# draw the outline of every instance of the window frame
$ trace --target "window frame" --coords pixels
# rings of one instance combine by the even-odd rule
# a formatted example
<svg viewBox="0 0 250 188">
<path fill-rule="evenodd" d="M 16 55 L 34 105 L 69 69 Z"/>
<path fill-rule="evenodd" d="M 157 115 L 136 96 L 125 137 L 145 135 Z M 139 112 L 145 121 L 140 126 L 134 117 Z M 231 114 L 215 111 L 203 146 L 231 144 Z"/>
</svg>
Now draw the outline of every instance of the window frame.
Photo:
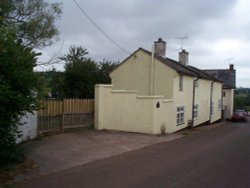
<svg viewBox="0 0 250 188">
<path fill-rule="evenodd" d="M 194 120 L 198 119 L 198 115 L 199 105 L 197 104 L 195 104 L 193 108 L 193 116 Z"/>
<path fill-rule="evenodd" d="M 176 122 L 177 126 L 178 126 L 185 123 L 185 107 L 184 106 L 180 106 L 176 108 L 177 112 L 176 110 L 177 113 L 176 114 Z"/>
</svg>

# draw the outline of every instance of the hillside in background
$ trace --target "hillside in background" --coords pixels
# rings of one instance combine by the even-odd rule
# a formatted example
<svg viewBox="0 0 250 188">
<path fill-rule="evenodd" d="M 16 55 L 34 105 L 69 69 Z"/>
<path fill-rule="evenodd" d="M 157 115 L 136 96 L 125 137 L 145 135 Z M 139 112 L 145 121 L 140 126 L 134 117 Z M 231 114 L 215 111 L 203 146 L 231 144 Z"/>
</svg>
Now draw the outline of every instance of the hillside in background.
<svg viewBox="0 0 250 188">
<path fill-rule="evenodd" d="M 235 89 L 235 94 L 234 99 L 235 105 L 235 109 L 244 109 L 248 111 L 250 111 L 250 88 L 239 88 Z"/>
</svg>

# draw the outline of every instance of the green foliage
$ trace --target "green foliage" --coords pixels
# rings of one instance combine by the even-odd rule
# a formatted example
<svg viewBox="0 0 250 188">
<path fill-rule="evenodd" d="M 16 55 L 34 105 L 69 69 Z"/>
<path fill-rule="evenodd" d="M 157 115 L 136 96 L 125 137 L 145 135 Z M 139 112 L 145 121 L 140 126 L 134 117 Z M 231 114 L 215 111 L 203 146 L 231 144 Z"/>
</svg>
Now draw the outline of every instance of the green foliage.
<svg viewBox="0 0 250 188">
<path fill-rule="evenodd" d="M 0 28 L 0 117 L 0 160 L 2 165 L 17 160 L 19 160 L 21 155 L 18 148 L 15 143 L 16 137 L 20 135 L 17 128 L 17 124 L 19 121 L 20 116 L 24 115 L 25 112 L 31 112 L 36 109 L 37 105 L 37 94 L 40 90 L 39 85 L 39 79 L 33 71 L 33 69 L 36 64 L 36 54 L 29 48 L 25 47 L 19 43 L 14 34 L 7 31 L 6 29 Z"/>
<path fill-rule="evenodd" d="M 235 91 L 234 103 L 235 109 L 244 109 L 249 111 L 250 109 L 250 88 L 237 88 Z"/>
<path fill-rule="evenodd" d="M 110 84 L 111 82 L 111 78 L 110 80 L 109 74 L 115 67 L 119 62 L 113 62 L 106 60 L 101 61 L 103 62 L 99 62 L 99 67 L 98 65 L 99 70 L 98 79 L 98 83 L 105 84 Z"/>
<path fill-rule="evenodd" d="M 63 97 L 63 90 L 64 76 L 64 72 L 61 72 L 57 71 L 53 68 L 52 70 L 44 72 L 38 72 L 37 74 L 43 79 L 44 85 L 44 93 L 42 94 L 45 98 L 49 98 L 49 97 L 58 99 L 62 99 Z"/>
<path fill-rule="evenodd" d="M 64 85 L 63 83 L 64 93 L 64 97 L 69 98 L 94 98 L 94 84 L 100 83 L 107 84 L 111 82 L 109 76 L 109 72 L 114 68 L 115 64 L 109 61 L 105 60 L 99 63 L 97 63 L 90 58 L 85 57 L 88 53 L 87 49 L 80 46 L 70 46 L 69 53 L 60 58 L 62 60 L 66 62 L 65 66 Z"/>
<path fill-rule="evenodd" d="M 65 68 L 64 93 L 65 97 L 68 98 L 93 98 L 94 94 L 94 85 L 96 82 L 96 76 L 98 69 L 95 62 L 89 58 L 86 57 L 87 53 L 88 54 L 87 50 L 79 46 L 79 47 L 75 46 L 71 46 L 69 50 L 69 53 L 62 57 L 60 59 L 66 62 Z"/>
<path fill-rule="evenodd" d="M 83 61 L 78 61 L 74 63 L 70 64 L 67 64 L 65 69 L 65 86 L 67 86 L 64 91 L 65 97 L 88 98 L 93 98 L 94 94 L 94 85 L 97 81 L 96 79 L 97 67 L 95 63 L 95 62 L 90 59 L 87 59 Z"/>
<path fill-rule="evenodd" d="M 33 71 L 33 69 L 36 65 L 36 58 L 37 54 L 34 53 L 33 48 L 43 47 L 53 43 L 55 38 L 59 33 L 55 25 L 56 20 L 61 16 L 62 12 L 60 7 L 61 5 L 57 3 L 47 3 L 42 0 L 1 0 L 0 3 L 0 162 L 1 160 L 0 166 L 16 161 L 19 161 L 22 157 L 21 151 L 15 142 L 20 133 L 17 128 L 20 117 L 22 116 L 27 112 L 31 112 L 37 108 L 41 89 L 43 85 L 42 80 Z"/>
<path fill-rule="evenodd" d="M 66 66 L 73 63 L 79 62 L 83 62 L 83 61 L 87 60 L 86 54 L 87 56 L 88 54 L 88 53 L 87 49 L 80 46 L 78 46 L 72 45 L 69 49 L 69 53 L 65 55 L 64 56 L 59 58 L 61 60 L 66 62 Z"/>
<path fill-rule="evenodd" d="M 34 48 L 35 47 L 42 47 L 50 45 L 54 42 L 55 36 L 58 36 L 59 32 L 55 25 L 56 20 L 58 20 L 61 16 L 62 12 L 61 8 L 61 4 L 57 3 L 48 3 L 41 0 L 0 0 L 0 27 L 6 27 L 15 31 L 17 38 L 21 40 L 24 45 Z"/>
</svg>

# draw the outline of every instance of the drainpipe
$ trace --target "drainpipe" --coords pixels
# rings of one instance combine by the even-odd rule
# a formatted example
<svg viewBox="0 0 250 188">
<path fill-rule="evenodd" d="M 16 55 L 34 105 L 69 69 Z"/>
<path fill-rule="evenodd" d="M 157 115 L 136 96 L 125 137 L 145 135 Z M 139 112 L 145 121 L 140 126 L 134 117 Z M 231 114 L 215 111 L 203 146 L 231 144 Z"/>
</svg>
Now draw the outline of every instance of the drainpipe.
<svg viewBox="0 0 250 188">
<path fill-rule="evenodd" d="M 212 118 L 211 110 L 212 112 L 211 106 L 212 108 L 213 93 L 213 86 L 215 81 L 214 79 L 211 83 L 210 96 L 210 109 L 209 113 L 210 111 L 209 118 L 209 122 L 211 122 L 211 116 Z"/>
<path fill-rule="evenodd" d="M 155 45 L 152 45 L 152 49 L 151 62 L 151 66 L 150 81 L 150 95 L 152 96 L 154 93 L 154 57 L 155 49 Z"/>
<path fill-rule="evenodd" d="M 199 81 L 199 75 L 197 78 L 193 80 L 193 92 L 192 105 L 192 126 L 194 126 L 194 112 L 195 98 L 195 83 L 198 79 Z"/>
<path fill-rule="evenodd" d="M 223 89 L 221 86 L 221 120 L 225 121 L 224 120 L 224 112 L 223 105 L 224 107 L 223 96 Z"/>
</svg>

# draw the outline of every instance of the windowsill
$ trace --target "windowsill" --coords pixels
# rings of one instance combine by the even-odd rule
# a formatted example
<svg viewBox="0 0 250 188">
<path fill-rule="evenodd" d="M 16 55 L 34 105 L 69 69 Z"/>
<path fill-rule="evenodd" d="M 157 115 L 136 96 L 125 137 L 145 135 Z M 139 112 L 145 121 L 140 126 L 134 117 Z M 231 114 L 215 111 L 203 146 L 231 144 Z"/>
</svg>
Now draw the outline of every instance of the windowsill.
<svg viewBox="0 0 250 188">
<path fill-rule="evenodd" d="M 185 124 L 184 122 L 182 123 L 175 125 L 178 126 Z"/>
</svg>

